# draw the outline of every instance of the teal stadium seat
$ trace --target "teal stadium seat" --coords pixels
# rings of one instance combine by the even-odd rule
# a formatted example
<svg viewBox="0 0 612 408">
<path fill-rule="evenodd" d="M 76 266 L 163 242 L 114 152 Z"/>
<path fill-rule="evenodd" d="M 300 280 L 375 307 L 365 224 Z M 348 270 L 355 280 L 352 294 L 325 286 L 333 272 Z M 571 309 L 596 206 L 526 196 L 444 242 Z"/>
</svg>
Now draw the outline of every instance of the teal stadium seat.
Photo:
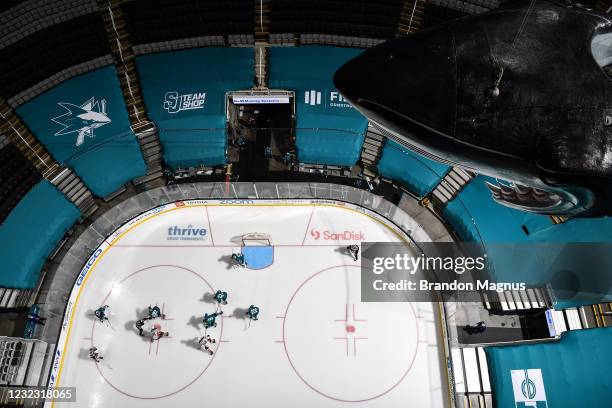
<svg viewBox="0 0 612 408">
<path fill-rule="evenodd" d="M 66 81 L 19 107 L 16 111 L 37 137 L 46 147 L 58 162 L 65 163 L 71 167 L 96 196 L 105 197 L 116 191 L 129 181 L 146 173 L 146 168 L 138 142 L 130 126 L 128 115 L 115 68 L 108 66 L 79 76 Z"/>
<path fill-rule="evenodd" d="M 43 264 L 65 234 L 80 216 L 80 210 L 70 202 L 49 181 L 43 180 L 31 189 L 17 205 L 0 227 L 0 286 L 4 287 L 24 289 L 30 289 L 35 287 L 38 281 Z"/>
<path fill-rule="evenodd" d="M 432 190 L 448 172 L 450 168 L 448 165 L 432 160 L 400 145 L 394 141 L 388 140 L 383 149 L 381 158 L 377 166 L 380 175 L 387 178 L 400 182 L 410 191 L 420 198 L 431 192 Z"/>
<path fill-rule="evenodd" d="M 550 217 L 528 213 L 506 207 L 494 201 L 485 182 L 497 182 L 489 177 L 477 176 L 445 208 L 443 215 L 453 226 L 460 239 L 466 242 L 482 243 L 489 257 L 491 278 L 496 282 L 525 283 L 530 286 L 541 287 L 551 283 L 556 298 L 555 307 L 559 309 L 601 302 L 612 298 L 612 278 L 604 266 L 612 261 L 612 255 L 605 245 L 612 241 L 612 220 L 608 218 L 590 219 L 573 219 L 558 225 L 553 224 Z M 579 272 L 573 277 L 564 277 L 563 270 Z M 591 256 L 576 254 L 583 250 L 588 252 Z M 577 280 L 567 283 L 563 281 L 569 278 Z M 562 287 L 572 287 L 571 291 L 562 290 Z M 585 245 L 580 247 L 574 243 L 580 243 Z"/>
<path fill-rule="evenodd" d="M 254 60 L 253 49 L 245 48 L 200 48 L 139 56 L 136 60 L 145 101 L 150 118 L 157 124 L 165 161 L 172 169 L 190 167 L 222 165 L 226 163 L 227 134 L 226 130 L 225 97 L 226 93 L 233 90 L 251 89 L 253 80 Z"/>
<path fill-rule="evenodd" d="M 345 48 L 318 46 L 304 46 L 296 48 L 279 47 L 270 49 L 270 75 L 269 84 L 271 88 L 291 90 L 295 92 L 297 105 L 296 142 L 298 161 L 303 163 L 348 166 L 352 166 L 359 160 L 368 122 L 363 116 L 344 100 L 333 84 L 333 74 L 342 64 L 359 54 L 362 50 Z"/>
</svg>

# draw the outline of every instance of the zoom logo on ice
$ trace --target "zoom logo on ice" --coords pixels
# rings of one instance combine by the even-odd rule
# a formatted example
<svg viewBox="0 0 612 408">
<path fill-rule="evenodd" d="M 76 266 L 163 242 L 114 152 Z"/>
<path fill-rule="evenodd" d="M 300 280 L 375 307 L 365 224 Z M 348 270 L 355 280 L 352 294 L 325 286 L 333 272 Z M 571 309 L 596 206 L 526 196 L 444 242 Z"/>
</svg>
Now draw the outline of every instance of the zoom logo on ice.
<svg viewBox="0 0 612 408">
<path fill-rule="evenodd" d="M 347 230 L 334 232 L 327 230 L 320 231 L 316 229 L 311 229 L 310 233 L 312 237 L 316 240 L 345 241 L 365 241 L 365 234 L 360 231 L 351 231 Z"/>
<path fill-rule="evenodd" d="M 511 375 L 516 408 L 525 408 L 529 407 L 540 408 L 548 408 L 541 369 L 525 369 L 523 370 L 511 370 Z"/>
<path fill-rule="evenodd" d="M 207 230 L 205 228 L 191 225 L 185 226 L 181 226 L 175 225 L 168 228 L 167 233 L 166 240 L 201 241 L 205 240 L 207 234 Z"/>
<path fill-rule="evenodd" d="M 220 199 L 219 204 L 254 204 L 255 202 L 254 200 L 242 199 L 229 199 L 225 200 L 221 200 Z"/>
</svg>

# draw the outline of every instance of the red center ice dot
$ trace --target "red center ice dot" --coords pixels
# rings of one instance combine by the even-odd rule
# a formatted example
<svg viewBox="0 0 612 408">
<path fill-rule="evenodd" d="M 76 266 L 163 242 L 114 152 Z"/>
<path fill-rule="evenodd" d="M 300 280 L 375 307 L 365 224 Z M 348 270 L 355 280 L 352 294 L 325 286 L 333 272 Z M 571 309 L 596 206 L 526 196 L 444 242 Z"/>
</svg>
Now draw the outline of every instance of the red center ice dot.
<svg viewBox="0 0 612 408">
<path fill-rule="evenodd" d="M 346 327 L 346 331 L 349 333 L 354 333 L 355 331 L 355 326 L 351 325 L 347 325 Z"/>
</svg>

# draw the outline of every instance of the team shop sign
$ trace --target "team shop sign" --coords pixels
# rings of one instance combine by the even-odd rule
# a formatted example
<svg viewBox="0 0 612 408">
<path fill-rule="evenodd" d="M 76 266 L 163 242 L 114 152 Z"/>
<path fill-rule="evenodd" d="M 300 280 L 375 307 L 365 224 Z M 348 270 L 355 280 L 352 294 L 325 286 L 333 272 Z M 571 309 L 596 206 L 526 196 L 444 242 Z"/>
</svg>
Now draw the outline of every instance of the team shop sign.
<svg viewBox="0 0 612 408">
<path fill-rule="evenodd" d="M 203 109 L 205 108 L 206 92 L 200 92 L 181 94 L 175 91 L 165 93 L 163 107 L 169 114 L 175 114 L 183 111 Z"/>
</svg>

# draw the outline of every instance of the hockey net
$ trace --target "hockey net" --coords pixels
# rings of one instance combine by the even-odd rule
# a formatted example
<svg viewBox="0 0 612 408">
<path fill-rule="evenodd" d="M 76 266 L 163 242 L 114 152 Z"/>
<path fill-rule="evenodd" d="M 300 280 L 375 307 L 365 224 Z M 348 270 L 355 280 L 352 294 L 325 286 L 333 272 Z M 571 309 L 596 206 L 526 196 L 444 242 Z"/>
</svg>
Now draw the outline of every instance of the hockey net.
<svg viewBox="0 0 612 408">
<path fill-rule="evenodd" d="M 249 233 L 242 235 L 242 242 L 243 246 L 268 246 L 272 245 L 271 237 L 270 234 L 264 233 L 260 233 L 254 232 L 256 233 Z"/>
</svg>

